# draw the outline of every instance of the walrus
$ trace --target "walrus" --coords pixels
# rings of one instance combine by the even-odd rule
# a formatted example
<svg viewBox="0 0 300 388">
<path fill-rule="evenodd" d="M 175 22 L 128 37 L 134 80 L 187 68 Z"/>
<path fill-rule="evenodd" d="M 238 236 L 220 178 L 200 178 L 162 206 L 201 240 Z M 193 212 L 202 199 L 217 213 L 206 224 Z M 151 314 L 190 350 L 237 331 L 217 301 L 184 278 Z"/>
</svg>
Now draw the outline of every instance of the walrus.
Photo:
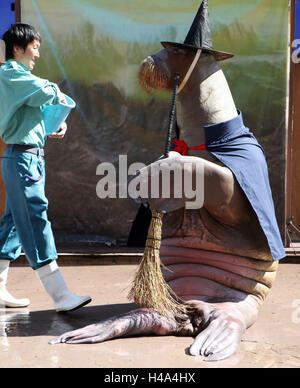
<svg viewBox="0 0 300 388">
<path fill-rule="evenodd" d="M 197 35 L 197 43 L 186 39 L 185 44 L 163 42 L 164 49 L 146 58 L 140 66 L 139 79 L 141 87 L 147 91 L 154 89 L 173 91 L 175 73 L 180 75 L 180 92 L 177 97 L 176 109 L 180 136 L 187 146 L 183 155 L 176 151 L 176 143 L 168 158 L 158 160 L 139 172 L 140 184 L 149 186 L 150 169 L 155 172 L 171 164 L 180 167 L 189 162 L 192 167 L 189 171 L 192 179 L 198 164 L 204 171 L 204 203 L 199 209 L 188 209 L 185 205 L 188 198 L 153 198 L 149 196 L 141 200 L 157 211 L 165 213 L 163 224 L 163 236 L 160 253 L 165 280 L 181 301 L 191 308 L 187 313 L 176 316 L 166 316 L 151 308 L 140 307 L 130 312 L 63 334 L 49 343 L 53 344 L 62 343 L 72 344 L 101 342 L 115 338 L 139 335 L 180 335 L 196 337 L 189 349 L 190 356 L 202 355 L 206 361 L 222 360 L 235 353 L 246 330 L 256 321 L 259 311 L 275 280 L 279 259 L 284 258 L 285 254 L 277 224 L 270 190 L 264 153 L 255 138 L 243 124 L 242 115 L 236 107 L 224 74 L 217 62 L 226 55 L 212 50 L 203 28 L 207 28 L 207 1 L 203 1 L 195 18 L 197 27 L 194 22 L 188 35 L 190 39 L 192 30 L 202 29 Z M 207 145 L 203 150 L 192 149 L 188 145 L 196 146 L 201 144 Z M 187 80 L 186 76 L 192 63 L 194 68 Z"/>
</svg>

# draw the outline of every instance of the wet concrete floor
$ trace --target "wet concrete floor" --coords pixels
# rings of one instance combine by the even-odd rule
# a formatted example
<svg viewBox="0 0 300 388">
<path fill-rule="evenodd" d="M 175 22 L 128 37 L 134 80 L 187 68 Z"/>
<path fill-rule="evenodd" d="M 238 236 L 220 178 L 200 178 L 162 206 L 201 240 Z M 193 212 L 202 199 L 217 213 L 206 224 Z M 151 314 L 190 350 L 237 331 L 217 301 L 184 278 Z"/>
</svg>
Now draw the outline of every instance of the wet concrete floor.
<svg viewBox="0 0 300 388">
<path fill-rule="evenodd" d="M 33 271 L 28 266 L 13 266 L 10 270 L 8 288 L 15 297 L 29 297 L 32 305 L 23 309 L 10 309 L 0 308 L 0 368 L 83 368 L 223 368 L 227 367 L 234 368 L 271 368 L 300 367 L 300 264 L 280 264 L 277 279 L 267 300 L 262 308 L 257 322 L 246 333 L 237 353 L 229 359 L 212 363 L 204 362 L 202 357 L 193 357 L 186 354 L 186 350 L 194 340 L 189 337 L 164 337 L 154 336 L 119 339 L 98 344 L 66 345 L 68 344 L 48 345 L 49 340 L 67 331 L 73 330 L 129 310 L 136 306 L 128 302 L 127 295 L 132 277 L 136 269 L 136 265 L 87 265 L 61 266 L 61 270 L 71 291 L 81 295 L 90 294 L 93 299 L 92 303 L 81 309 L 67 314 L 57 314 L 53 309 L 51 301 L 42 288 Z"/>
</svg>

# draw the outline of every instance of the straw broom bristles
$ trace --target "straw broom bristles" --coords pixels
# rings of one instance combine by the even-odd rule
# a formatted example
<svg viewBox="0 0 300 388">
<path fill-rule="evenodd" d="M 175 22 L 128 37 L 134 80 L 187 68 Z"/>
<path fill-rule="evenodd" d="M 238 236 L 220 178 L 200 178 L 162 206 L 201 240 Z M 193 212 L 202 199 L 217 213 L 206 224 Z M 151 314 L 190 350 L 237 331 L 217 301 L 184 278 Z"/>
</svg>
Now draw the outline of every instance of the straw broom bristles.
<svg viewBox="0 0 300 388">
<path fill-rule="evenodd" d="M 131 289 L 128 296 L 130 300 L 132 300 L 139 305 L 143 307 L 152 308 L 156 310 L 164 316 L 173 317 L 180 316 L 187 313 L 187 308 L 185 304 L 180 303 L 177 296 L 165 281 L 161 271 L 161 265 L 159 252 L 161 244 L 162 228 L 162 221 L 163 213 L 152 212 L 152 219 L 149 227 L 148 234 L 143 257 L 137 272 Z"/>
</svg>

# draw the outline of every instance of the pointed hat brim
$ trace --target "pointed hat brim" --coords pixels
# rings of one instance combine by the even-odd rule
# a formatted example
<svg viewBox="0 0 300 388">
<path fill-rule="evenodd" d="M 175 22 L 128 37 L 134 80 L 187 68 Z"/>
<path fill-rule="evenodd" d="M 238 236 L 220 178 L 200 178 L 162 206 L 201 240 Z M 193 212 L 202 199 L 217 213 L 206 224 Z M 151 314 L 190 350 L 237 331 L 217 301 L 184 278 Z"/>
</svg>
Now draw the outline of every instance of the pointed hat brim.
<svg viewBox="0 0 300 388">
<path fill-rule="evenodd" d="M 217 61 L 219 61 L 227 59 L 234 57 L 234 54 L 229 53 L 208 48 L 202 47 L 198 47 L 196 46 L 183 43 L 172 42 L 166 41 L 162 41 L 161 43 L 163 47 L 167 48 L 170 47 L 175 47 L 183 49 L 197 50 L 200 49 L 205 53 L 207 53 L 211 54 L 215 57 Z"/>
</svg>

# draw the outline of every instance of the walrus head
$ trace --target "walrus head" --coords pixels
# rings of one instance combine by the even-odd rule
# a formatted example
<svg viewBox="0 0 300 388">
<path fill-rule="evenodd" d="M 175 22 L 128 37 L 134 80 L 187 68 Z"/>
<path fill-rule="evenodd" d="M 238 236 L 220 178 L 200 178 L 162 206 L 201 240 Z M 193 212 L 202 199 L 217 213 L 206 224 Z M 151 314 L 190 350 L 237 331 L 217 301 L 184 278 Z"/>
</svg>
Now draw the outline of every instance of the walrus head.
<svg viewBox="0 0 300 388">
<path fill-rule="evenodd" d="M 176 73 L 180 74 L 180 78 L 179 83 L 181 83 L 192 63 L 197 50 L 174 47 L 167 47 L 155 54 L 147 57 L 141 64 L 138 75 L 140 87 L 148 93 L 150 93 L 152 89 L 161 90 L 172 90 L 174 86 L 174 78 Z"/>
<path fill-rule="evenodd" d="M 179 82 L 181 83 L 189 69 L 197 53 L 204 54 L 215 57 L 216 61 L 227 59 L 233 57 L 233 55 L 222 51 L 217 51 L 213 49 L 208 12 L 208 0 L 203 0 L 196 15 L 185 39 L 183 43 L 165 41 L 161 42 L 164 48 L 163 50 L 154 55 L 147 57 L 142 63 L 138 74 L 140 85 L 143 89 L 149 93 L 153 89 L 161 89 L 172 90 L 174 85 L 174 80 L 176 72 L 180 74 L 180 78 Z"/>
</svg>

